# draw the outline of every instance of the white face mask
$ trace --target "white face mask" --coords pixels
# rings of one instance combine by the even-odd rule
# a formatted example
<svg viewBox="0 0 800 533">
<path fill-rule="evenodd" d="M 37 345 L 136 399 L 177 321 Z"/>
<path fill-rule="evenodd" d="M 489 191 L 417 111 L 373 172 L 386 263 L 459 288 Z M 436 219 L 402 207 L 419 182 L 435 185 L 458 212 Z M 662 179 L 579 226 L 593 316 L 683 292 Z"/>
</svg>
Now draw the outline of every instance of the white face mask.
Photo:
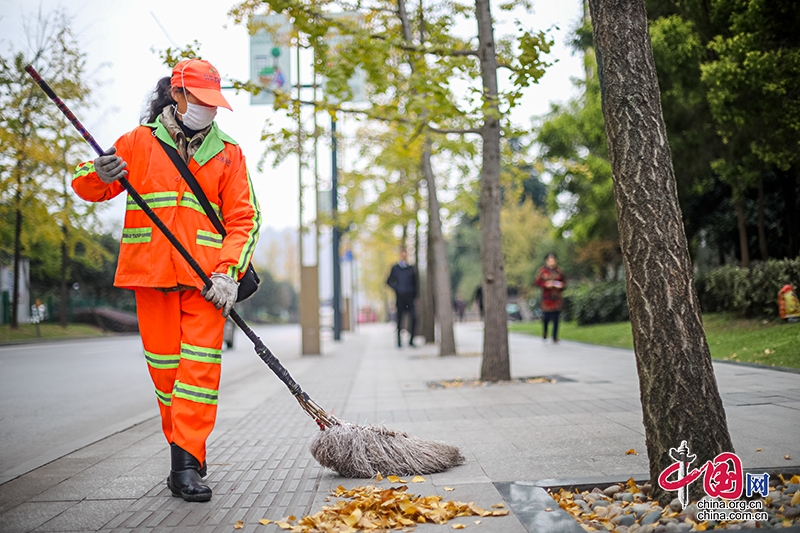
<svg viewBox="0 0 800 533">
<path fill-rule="evenodd" d="M 181 118 L 185 126 L 192 130 L 202 130 L 209 126 L 213 121 L 217 113 L 217 108 L 193 104 L 187 101 L 187 109 L 185 113 L 181 114 Z"/>
</svg>

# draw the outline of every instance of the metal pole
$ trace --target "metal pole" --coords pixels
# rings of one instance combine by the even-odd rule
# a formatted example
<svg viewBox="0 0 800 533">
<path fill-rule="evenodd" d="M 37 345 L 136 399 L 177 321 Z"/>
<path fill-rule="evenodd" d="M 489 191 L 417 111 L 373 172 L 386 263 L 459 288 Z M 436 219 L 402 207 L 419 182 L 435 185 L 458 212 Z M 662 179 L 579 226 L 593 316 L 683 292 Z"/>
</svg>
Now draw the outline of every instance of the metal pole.
<svg viewBox="0 0 800 533">
<path fill-rule="evenodd" d="M 332 235 L 333 275 L 333 300 L 334 332 L 334 340 L 341 340 L 342 321 L 341 318 L 341 284 L 339 244 L 340 236 L 340 232 L 338 226 L 338 170 L 337 153 L 338 149 L 336 131 L 337 119 L 334 111 L 331 116 L 332 157 L 332 172 L 331 195 L 333 224 Z"/>
</svg>

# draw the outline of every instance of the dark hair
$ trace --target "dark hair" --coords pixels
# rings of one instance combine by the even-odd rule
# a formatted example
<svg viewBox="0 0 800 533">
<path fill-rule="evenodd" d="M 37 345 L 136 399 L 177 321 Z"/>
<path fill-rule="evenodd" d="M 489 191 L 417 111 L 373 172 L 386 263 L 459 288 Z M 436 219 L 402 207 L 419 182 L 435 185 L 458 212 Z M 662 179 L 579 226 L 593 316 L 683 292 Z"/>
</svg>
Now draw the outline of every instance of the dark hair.
<svg viewBox="0 0 800 533">
<path fill-rule="evenodd" d="M 549 257 L 552 257 L 557 260 L 558 260 L 557 256 L 555 253 L 551 252 L 547 254 L 546 254 L 545 258 L 545 262 Z"/>
<path fill-rule="evenodd" d="M 156 86 L 149 96 L 142 113 L 141 118 L 141 123 L 153 123 L 162 112 L 165 106 L 177 104 L 171 95 L 171 77 L 167 76 L 158 80 Z"/>
</svg>

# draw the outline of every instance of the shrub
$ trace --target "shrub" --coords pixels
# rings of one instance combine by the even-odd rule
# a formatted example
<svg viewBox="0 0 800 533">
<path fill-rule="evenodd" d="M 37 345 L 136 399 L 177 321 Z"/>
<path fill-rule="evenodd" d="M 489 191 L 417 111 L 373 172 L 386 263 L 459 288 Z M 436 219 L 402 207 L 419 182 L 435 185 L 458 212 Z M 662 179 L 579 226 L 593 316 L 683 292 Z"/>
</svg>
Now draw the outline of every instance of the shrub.
<svg viewBox="0 0 800 533">
<path fill-rule="evenodd" d="M 629 313 L 626 296 L 626 289 L 624 281 L 585 284 L 575 290 L 571 297 L 571 314 L 576 320 L 579 325 L 583 325 L 625 321 L 629 320 Z"/>
<path fill-rule="evenodd" d="M 792 284 L 796 291 L 800 285 L 800 259 L 785 259 L 754 263 L 749 269 L 733 266 L 724 266 L 700 275 L 696 277 L 696 286 L 701 306 L 702 312 L 711 312 L 728 311 L 744 317 L 776 317 L 778 312 L 777 301 L 778 290 L 785 284 Z"/>
</svg>

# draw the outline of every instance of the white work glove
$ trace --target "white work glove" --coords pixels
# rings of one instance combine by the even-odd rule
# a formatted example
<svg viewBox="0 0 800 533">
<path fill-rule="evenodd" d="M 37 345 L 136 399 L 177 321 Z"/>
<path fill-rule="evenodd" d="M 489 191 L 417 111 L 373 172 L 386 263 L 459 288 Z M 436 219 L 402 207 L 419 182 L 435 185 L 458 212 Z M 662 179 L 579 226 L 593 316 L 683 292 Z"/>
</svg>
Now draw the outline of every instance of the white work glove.
<svg viewBox="0 0 800 533">
<path fill-rule="evenodd" d="M 99 178 L 105 183 L 109 184 L 121 178 L 126 177 L 128 173 L 125 169 L 127 165 L 119 156 L 116 156 L 116 147 L 112 147 L 105 152 L 104 155 L 100 156 L 94 160 L 95 170 Z"/>
<path fill-rule="evenodd" d="M 213 304 L 218 309 L 223 309 L 222 316 L 227 318 L 237 299 L 238 295 L 238 283 L 231 277 L 225 274 L 214 272 L 211 276 L 212 286 L 209 288 L 204 286 L 201 292 L 205 299 Z"/>
</svg>

